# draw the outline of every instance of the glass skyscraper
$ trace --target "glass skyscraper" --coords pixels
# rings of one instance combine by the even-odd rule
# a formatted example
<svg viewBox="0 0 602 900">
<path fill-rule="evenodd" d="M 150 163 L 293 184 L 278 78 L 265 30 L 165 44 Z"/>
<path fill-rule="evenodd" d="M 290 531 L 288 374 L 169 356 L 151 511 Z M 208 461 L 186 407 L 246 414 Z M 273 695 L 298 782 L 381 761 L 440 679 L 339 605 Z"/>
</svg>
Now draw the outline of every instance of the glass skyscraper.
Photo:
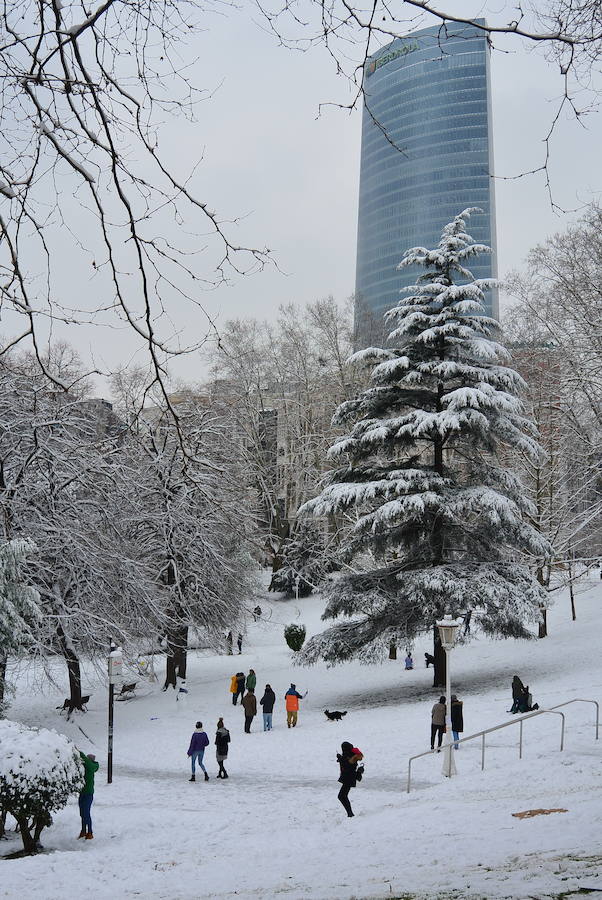
<svg viewBox="0 0 602 900">
<path fill-rule="evenodd" d="M 415 246 L 432 247 L 438 243 L 443 226 L 466 207 L 478 207 L 483 211 L 470 217 L 467 229 L 477 242 L 491 245 L 493 253 L 477 257 L 469 266 L 475 277 L 497 277 L 491 118 L 490 66 L 487 34 L 474 26 L 451 24 L 427 28 L 395 40 L 369 58 L 365 66 L 358 226 L 355 315 L 357 345 L 362 346 L 381 340 L 384 332 L 383 313 L 397 304 L 401 288 L 413 283 L 418 272 L 412 268 L 396 270 L 405 250 Z M 487 292 L 488 314 L 498 317 L 497 292 Z"/>
</svg>

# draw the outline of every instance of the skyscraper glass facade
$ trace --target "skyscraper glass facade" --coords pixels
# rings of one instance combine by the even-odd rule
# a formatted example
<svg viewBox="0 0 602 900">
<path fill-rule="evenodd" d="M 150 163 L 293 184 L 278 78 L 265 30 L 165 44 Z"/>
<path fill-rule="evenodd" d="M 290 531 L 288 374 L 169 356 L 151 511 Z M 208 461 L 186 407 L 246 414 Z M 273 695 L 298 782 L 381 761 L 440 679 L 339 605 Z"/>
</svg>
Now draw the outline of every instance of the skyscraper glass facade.
<svg viewBox="0 0 602 900">
<path fill-rule="evenodd" d="M 356 274 L 356 333 L 359 347 L 383 336 L 383 313 L 397 303 L 401 288 L 413 283 L 418 272 L 411 269 L 396 270 L 405 250 L 415 246 L 434 247 L 438 242 L 443 226 L 466 207 L 479 207 L 482 211 L 469 219 L 469 232 L 477 241 L 492 246 L 493 254 L 476 257 L 470 268 L 475 277 L 496 277 L 496 245 L 492 147 L 489 50 L 486 33 L 471 25 L 434 26 L 395 40 L 368 59 L 365 69 Z M 497 317 L 497 292 L 488 292 L 489 313 Z"/>
</svg>

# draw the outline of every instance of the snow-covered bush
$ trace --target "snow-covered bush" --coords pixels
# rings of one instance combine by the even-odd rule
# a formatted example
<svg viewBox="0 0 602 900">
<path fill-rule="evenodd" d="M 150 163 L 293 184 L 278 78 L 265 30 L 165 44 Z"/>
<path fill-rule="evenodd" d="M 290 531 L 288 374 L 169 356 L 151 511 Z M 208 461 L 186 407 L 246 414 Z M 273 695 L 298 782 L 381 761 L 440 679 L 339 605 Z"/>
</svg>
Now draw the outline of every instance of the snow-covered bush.
<svg viewBox="0 0 602 900">
<path fill-rule="evenodd" d="M 25 853 L 34 854 L 39 848 L 39 839 L 43 828 L 52 824 L 52 813 L 64 807 L 70 795 L 80 791 L 83 785 L 83 769 L 78 752 L 73 743 L 65 736 L 44 728 L 32 728 L 4 719 L 0 724 L 0 809 L 9 813 L 16 819 L 21 835 Z"/>
<path fill-rule="evenodd" d="M 298 652 L 302 648 L 306 635 L 306 628 L 302 625 L 292 624 L 285 627 L 284 632 L 285 639 L 288 645 L 293 651 Z"/>
</svg>

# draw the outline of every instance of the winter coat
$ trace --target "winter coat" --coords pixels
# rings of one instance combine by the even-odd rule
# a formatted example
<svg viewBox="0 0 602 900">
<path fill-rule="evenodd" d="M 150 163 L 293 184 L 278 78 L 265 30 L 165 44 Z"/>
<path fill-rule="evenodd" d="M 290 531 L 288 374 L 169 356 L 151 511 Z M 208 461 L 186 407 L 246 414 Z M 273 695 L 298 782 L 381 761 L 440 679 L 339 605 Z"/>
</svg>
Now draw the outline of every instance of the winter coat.
<svg viewBox="0 0 602 900">
<path fill-rule="evenodd" d="M 257 701 L 256 697 L 254 693 L 247 693 L 244 697 L 241 702 L 244 708 L 246 717 L 250 717 L 255 716 L 257 712 Z"/>
<path fill-rule="evenodd" d="M 433 705 L 432 710 L 432 725 L 443 726 L 445 725 L 446 708 L 446 704 L 438 702 Z"/>
<path fill-rule="evenodd" d="M 236 675 L 233 675 L 231 679 L 230 688 L 230 692 L 235 695 L 238 691 L 238 680 Z"/>
<path fill-rule="evenodd" d="M 89 795 L 94 794 L 94 776 L 99 768 L 99 762 L 90 759 L 80 750 L 80 756 L 84 766 L 84 785 L 80 793 L 82 794 Z"/>
<path fill-rule="evenodd" d="M 353 748 L 350 754 L 337 754 L 337 758 L 340 768 L 340 775 L 338 781 L 342 784 L 351 787 L 355 787 L 357 783 L 357 763 L 363 759 L 363 754 L 357 748 Z"/>
<path fill-rule="evenodd" d="M 525 688 L 520 678 L 515 676 L 512 681 L 512 696 L 514 700 L 521 698 L 525 692 Z"/>
<path fill-rule="evenodd" d="M 451 726 L 453 731 L 460 733 L 464 731 L 463 720 L 463 701 L 456 700 L 451 703 Z"/>
<path fill-rule="evenodd" d="M 256 684 L 256 676 L 254 673 L 250 673 L 246 679 L 246 690 L 255 690 Z"/>
<path fill-rule="evenodd" d="M 260 701 L 260 704 L 263 708 L 263 713 L 272 713 L 276 698 L 273 690 L 270 689 L 265 691 L 263 696 Z"/>
<path fill-rule="evenodd" d="M 298 711 L 299 707 L 299 699 L 302 699 L 302 695 L 295 690 L 291 688 L 286 692 L 285 697 L 285 706 L 287 712 L 294 711 Z"/>
<path fill-rule="evenodd" d="M 230 732 L 224 727 L 217 729 L 215 741 L 217 756 L 227 757 L 228 753 L 228 745 L 230 741 Z"/>
<path fill-rule="evenodd" d="M 201 729 L 195 729 L 195 731 L 191 737 L 190 744 L 187 755 L 191 756 L 193 752 L 202 752 L 209 743 L 208 735 Z"/>
<path fill-rule="evenodd" d="M 244 693 L 245 687 L 245 678 L 244 674 L 240 676 L 237 676 L 237 692 L 240 693 Z"/>
</svg>

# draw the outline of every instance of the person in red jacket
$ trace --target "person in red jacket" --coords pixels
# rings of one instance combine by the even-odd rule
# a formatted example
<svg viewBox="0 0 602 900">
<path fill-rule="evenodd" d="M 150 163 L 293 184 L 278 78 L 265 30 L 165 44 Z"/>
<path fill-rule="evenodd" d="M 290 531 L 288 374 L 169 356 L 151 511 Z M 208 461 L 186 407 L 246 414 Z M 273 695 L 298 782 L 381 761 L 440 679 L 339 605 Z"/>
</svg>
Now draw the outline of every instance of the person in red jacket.
<svg viewBox="0 0 602 900">
<path fill-rule="evenodd" d="M 299 700 L 304 698 L 307 694 L 301 695 L 296 689 L 296 685 L 292 683 L 285 695 L 285 704 L 287 715 L 287 728 L 296 727 L 299 707 Z"/>
</svg>

